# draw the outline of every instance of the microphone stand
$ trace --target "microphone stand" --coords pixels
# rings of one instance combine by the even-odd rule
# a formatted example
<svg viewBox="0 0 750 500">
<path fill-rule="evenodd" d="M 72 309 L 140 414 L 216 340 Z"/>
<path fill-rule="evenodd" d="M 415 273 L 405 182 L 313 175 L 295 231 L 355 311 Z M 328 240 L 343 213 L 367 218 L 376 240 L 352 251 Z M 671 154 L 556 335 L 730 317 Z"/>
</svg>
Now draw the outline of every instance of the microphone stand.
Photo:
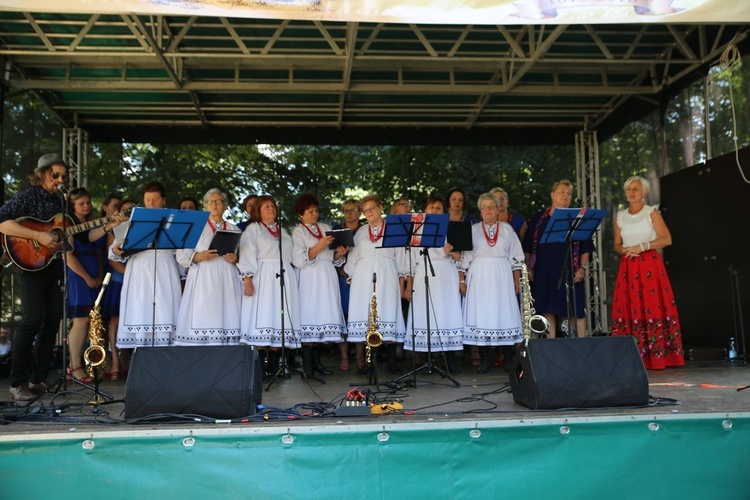
<svg viewBox="0 0 750 500">
<path fill-rule="evenodd" d="M 575 274 L 572 248 L 573 244 L 572 237 L 574 233 L 581 221 L 581 213 L 575 219 L 571 219 L 570 227 L 565 237 L 566 249 L 566 253 L 557 286 L 558 291 L 561 287 L 564 279 L 565 288 L 566 306 L 568 326 L 567 333 L 569 338 L 578 337 L 577 326 L 575 320 L 575 314 L 577 310 L 575 287 Z M 558 332 L 553 332 L 556 337 Z"/>
<path fill-rule="evenodd" d="M 290 378 L 290 370 L 299 374 L 304 379 L 310 379 L 318 381 L 324 384 L 326 382 L 311 375 L 313 374 L 307 374 L 301 369 L 289 366 L 287 360 L 286 353 L 285 312 L 285 307 L 284 307 L 286 295 L 285 278 L 285 272 L 283 256 L 283 247 L 282 243 L 283 235 L 283 230 L 280 223 L 279 210 L 277 205 L 277 222 L 279 234 L 278 239 L 279 267 L 279 272 L 275 275 L 279 279 L 280 301 L 281 341 L 280 358 L 279 365 L 275 373 L 271 377 L 265 389 L 267 392 L 279 377 Z"/>
<path fill-rule="evenodd" d="M 61 235 L 62 253 L 62 277 L 60 284 L 62 295 L 62 335 L 61 339 L 62 347 L 62 366 L 59 371 L 58 379 L 50 388 L 50 392 L 56 393 L 67 391 L 67 383 L 68 349 L 68 341 L 67 290 L 68 286 L 67 279 L 67 258 L 65 232 L 67 220 L 67 191 L 63 183 L 57 186 L 60 193 L 61 209 Z M 71 377 L 75 382 L 76 380 L 71 372 Z M 81 384 L 87 387 L 87 385 L 81 382 Z"/>
<path fill-rule="evenodd" d="M 396 378 L 390 383 L 395 384 L 404 379 L 410 376 L 414 376 L 413 384 L 416 389 L 417 385 L 417 379 L 416 374 L 425 370 L 429 373 L 437 372 L 441 377 L 449 379 L 456 387 L 460 387 L 460 383 L 453 378 L 445 371 L 441 368 L 433 364 L 432 359 L 430 316 L 430 298 L 429 275 L 436 276 L 429 255 L 429 247 L 424 247 L 419 250 L 424 259 L 425 277 L 424 275 L 425 291 L 426 327 L 427 339 L 427 359 L 425 363 L 409 372 Z M 412 331 L 413 337 L 415 336 L 413 326 L 414 315 L 412 312 Z M 416 353 L 416 345 L 414 345 L 415 351 Z M 412 300 L 412 308 L 413 306 L 413 298 Z"/>
</svg>

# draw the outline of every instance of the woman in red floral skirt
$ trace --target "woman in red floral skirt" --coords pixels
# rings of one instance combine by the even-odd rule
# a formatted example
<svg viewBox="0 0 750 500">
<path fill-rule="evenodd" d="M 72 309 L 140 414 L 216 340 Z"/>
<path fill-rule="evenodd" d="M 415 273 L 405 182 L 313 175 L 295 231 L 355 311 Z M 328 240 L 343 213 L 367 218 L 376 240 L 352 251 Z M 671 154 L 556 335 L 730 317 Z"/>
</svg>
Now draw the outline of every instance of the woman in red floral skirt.
<svg viewBox="0 0 750 500">
<path fill-rule="evenodd" d="M 663 369 L 669 366 L 684 366 L 684 361 L 680 326 L 673 291 L 661 255 L 655 250 L 667 247 L 672 243 L 670 233 L 656 206 L 645 205 L 645 199 L 649 189 L 648 180 L 635 176 L 628 179 L 624 185 L 629 208 L 618 212 L 615 226 L 614 250 L 622 255 L 613 294 L 612 335 L 631 335 L 635 337 L 646 369 Z"/>
</svg>

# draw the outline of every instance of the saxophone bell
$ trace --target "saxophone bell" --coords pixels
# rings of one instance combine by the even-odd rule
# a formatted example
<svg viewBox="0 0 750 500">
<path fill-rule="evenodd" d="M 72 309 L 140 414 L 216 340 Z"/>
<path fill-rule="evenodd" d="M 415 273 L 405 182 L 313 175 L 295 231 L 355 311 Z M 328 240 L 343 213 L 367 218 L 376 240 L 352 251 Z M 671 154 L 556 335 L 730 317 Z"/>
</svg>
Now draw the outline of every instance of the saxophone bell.
<svg viewBox="0 0 750 500">
<path fill-rule="evenodd" d="M 528 323 L 530 329 L 532 333 L 539 335 L 548 333 L 550 329 L 550 324 L 548 320 L 544 316 L 535 314 L 529 318 Z"/>
<path fill-rule="evenodd" d="M 94 368 L 101 366 L 106 360 L 106 352 L 103 346 L 99 345 L 91 345 L 84 351 L 84 360 L 87 366 Z"/>
<path fill-rule="evenodd" d="M 382 335 L 377 330 L 372 332 L 368 332 L 366 339 L 367 346 L 372 348 L 375 347 L 379 347 L 382 343 Z"/>
<path fill-rule="evenodd" d="M 521 301 L 522 331 L 524 340 L 528 340 L 532 334 L 540 335 L 547 334 L 550 329 L 550 323 L 544 316 L 536 314 L 533 304 L 534 300 L 531 291 L 528 269 L 525 263 L 516 261 L 521 264 L 521 276 L 520 280 L 521 296 Z"/>
</svg>

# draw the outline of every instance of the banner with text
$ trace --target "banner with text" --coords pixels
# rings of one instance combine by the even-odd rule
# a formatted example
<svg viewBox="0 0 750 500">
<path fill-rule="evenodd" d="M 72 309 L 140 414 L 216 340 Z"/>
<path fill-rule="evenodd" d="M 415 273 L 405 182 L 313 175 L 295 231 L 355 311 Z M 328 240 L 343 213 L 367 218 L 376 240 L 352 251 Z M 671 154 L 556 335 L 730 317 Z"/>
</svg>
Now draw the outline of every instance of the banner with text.
<svg viewBox="0 0 750 500">
<path fill-rule="evenodd" d="M 64 0 L 0 0 L 0 11 L 111 14 L 124 13 L 312 20 L 436 24 L 488 24 L 493 25 L 546 24 L 649 23 L 699 23 L 750 22 L 750 1 L 744 0 Z"/>
</svg>

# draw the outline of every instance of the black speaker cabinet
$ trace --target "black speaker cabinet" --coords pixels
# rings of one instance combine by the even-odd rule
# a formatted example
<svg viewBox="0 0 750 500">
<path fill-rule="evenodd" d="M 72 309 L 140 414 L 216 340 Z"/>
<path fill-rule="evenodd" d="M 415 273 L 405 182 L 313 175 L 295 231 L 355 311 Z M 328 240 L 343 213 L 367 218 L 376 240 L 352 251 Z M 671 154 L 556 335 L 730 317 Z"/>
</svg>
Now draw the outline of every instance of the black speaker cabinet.
<svg viewBox="0 0 750 500">
<path fill-rule="evenodd" d="M 262 397 L 262 375 L 257 351 L 253 346 L 141 347 L 135 349 L 131 362 L 126 388 L 125 405 L 125 418 L 130 419 L 165 413 L 186 414 L 196 414 L 218 419 L 239 418 L 255 414 Z"/>
<path fill-rule="evenodd" d="M 648 404 L 649 398 L 648 377 L 633 337 L 619 336 L 614 337 L 565 338 L 549 339 L 531 339 L 518 350 L 511 366 L 510 383 L 514 400 L 518 403 L 532 409 L 589 408 L 600 407 L 641 406 Z"/>
</svg>

